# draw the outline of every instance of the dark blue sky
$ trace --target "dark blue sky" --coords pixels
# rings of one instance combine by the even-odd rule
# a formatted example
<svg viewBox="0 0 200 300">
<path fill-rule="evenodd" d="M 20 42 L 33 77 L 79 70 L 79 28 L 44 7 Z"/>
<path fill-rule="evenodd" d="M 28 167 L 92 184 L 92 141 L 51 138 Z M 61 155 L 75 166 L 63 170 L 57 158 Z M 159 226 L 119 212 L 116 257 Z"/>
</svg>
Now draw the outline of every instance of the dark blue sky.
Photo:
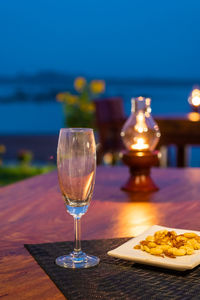
<svg viewBox="0 0 200 300">
<path fill-rule="evenodd" d="M 200 23 L 199 18 L 200 0 L 170 0 L 166 1 L 156 0 L 119 0 L 36 0 L 32 1 L 26 0 L 1 0 L 0 5 L 0 34 L 1 38 L 0 51 L 0 75 L 9 75 L 26 72 L 33 73 L 42 70 L 55 70 L 76 74 L 81 73 L 93 76 L 142 77 L 200 78 Z"/>
</svg>

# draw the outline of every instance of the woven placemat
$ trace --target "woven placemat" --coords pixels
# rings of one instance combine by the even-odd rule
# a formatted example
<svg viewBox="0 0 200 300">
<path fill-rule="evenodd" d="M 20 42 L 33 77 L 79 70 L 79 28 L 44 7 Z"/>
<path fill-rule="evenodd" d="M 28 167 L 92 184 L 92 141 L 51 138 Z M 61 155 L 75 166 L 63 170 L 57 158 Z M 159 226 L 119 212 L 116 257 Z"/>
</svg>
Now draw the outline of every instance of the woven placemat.
<svg viewBox="0 0 200 300">
<path fill-rule="evenodd" d="M 68 300 L 81 299 L 79 300 L 112 299 L 165 299 L 200 299 L 200 268 L 197 267 L 191 271 L 179 272 L 151 267 L 137 264 L 130 262 L 114 258 L 107 255 L 107 251 L 115 248 L 128 240 L 126 237 L 119 239 L 96 240 L 86 241 L 82 241 L 82 249 L 86 252 L 100 257 L 100 264 L 96 267 L 88 269 L 77 269 L 77 270 L 61 268 L 55 264 L 56 257 L 67 254 L 73 250 L 73 242 L 62 242 L 39 244 L 34 244 L 24 245 L 27 249 L 56 285 Z"/>
</svg>

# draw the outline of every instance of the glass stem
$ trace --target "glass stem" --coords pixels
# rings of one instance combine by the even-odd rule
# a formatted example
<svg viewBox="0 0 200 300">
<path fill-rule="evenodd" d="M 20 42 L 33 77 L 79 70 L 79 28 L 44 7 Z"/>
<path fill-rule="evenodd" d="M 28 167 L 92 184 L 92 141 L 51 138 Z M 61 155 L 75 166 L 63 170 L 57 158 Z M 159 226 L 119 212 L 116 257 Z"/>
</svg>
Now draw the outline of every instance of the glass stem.
<svg viewBox="0 0 200 300">
<path fill-rule="evenodd" d="M 79 253 L 81 252 L 81 218 L 79 217 L 74 217 L 74 222 L 75 238 L 75 243 L 74 252 L 78 254 Z"/>
</svg>

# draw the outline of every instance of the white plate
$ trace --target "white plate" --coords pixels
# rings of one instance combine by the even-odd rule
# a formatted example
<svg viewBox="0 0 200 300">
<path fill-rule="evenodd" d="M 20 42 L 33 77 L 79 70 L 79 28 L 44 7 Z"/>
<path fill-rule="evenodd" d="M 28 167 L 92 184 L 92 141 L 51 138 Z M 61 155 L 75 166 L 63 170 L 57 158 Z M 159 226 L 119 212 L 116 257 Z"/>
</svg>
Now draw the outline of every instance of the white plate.
<svg viewBox="0 0 200 300">
<path fill-rule="evenodd" d="M 118 258 L 132 261 L 138 263 L 156 266 L 171 269 L 182 271 L 189 269 L 193 269 L 195 267 L 200 264 L 200 250 L 195 250 L 195 253 L 191 255 L 179 256 L 175 258 L 164 257 L 155 256 L 143 251 L 139 250 L 133 249 L 135 245 L 139 244 L 140 241 L 145 239 L 148 235 L 153 235 L 157 231 L 166 229 L 170 231 L 173 230 L 178 234 L 182 234 L 186 232 L 193 232 L 200 235 L 200 231 L 187 230 L 172 228 L 170 228 L 154 225 L 147 230 L 143 233 L 136 237 L 123 244 L 115 249 L 108 252 L 108 255 Z"/>
</svg>

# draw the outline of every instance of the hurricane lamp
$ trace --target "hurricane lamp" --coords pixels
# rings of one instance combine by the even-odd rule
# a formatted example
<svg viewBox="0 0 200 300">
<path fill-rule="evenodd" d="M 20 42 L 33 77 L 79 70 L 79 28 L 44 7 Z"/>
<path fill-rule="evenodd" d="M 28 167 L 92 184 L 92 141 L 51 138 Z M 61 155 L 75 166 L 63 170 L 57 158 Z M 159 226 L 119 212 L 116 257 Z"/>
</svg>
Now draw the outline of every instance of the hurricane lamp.
<svg viewBox="0 0 200 300">
<path fill-rule="evenodd" d="M 151 112 L 151 99 L 143 97 L 132 98 L 132 105 L 131 114 L 124 125 L 121 132 L 121 136 L 124 144 L 126 148 L 126 150 L 122 152 L 122 160 L 129 168 L 130 172 L 130 176 L 128 180 L 122 187 L 122 189 L 130 192 L 143 191 L 141 192 L 155 191 L 159 189 L 155 184 L 150 176 L 150 170 L 152 166 L 158 165 L 158 151 L 154 150 L 159 140 L 160 136 L 160 132 L 158 126 L 152 117 Z"/>
</svg>

